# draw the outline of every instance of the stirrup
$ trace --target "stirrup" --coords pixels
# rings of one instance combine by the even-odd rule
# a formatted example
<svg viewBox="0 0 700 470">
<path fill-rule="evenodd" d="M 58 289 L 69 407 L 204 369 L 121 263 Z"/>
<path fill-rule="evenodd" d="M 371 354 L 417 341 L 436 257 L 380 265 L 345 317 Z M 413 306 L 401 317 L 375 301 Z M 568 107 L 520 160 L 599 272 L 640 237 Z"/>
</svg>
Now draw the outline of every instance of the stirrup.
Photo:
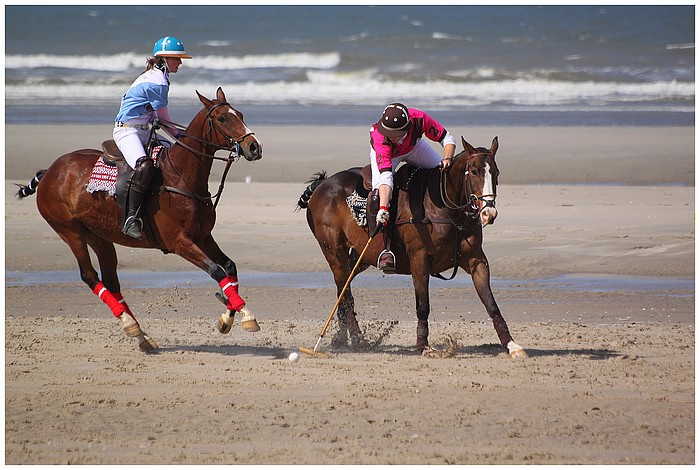
<svg viewBox="0 0 700 470">
<path fill-rule="evenodd" d="M 133 238 L 139 239 L 143 238 L 142 227 L 142 223 L 141 219 L 135 216 L 129 216 L 126 220 L 123 227 L 122 232 L 127 235 Z"/>
<path fill-rule="evenodd" d="M 386 274 L 395 274 L 395 257 L 393 253 L 389 250 L 384 249 L 380 254 L 378 260 L 378 269 L 382 270 Z"/>
</svg>

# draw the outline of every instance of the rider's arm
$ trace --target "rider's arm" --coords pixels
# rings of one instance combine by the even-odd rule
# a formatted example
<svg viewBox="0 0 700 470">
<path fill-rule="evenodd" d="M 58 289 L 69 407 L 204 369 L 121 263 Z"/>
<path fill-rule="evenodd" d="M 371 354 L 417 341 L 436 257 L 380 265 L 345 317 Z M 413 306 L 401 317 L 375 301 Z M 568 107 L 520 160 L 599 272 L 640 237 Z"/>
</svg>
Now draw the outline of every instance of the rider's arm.
<svg viewBox="0 0 700 470">
<path fill-rule="evenodd" d="M 443 147 L 444 155 L 442 162 L 443 167 L 446 168 L 449 166 L 455 153 L 456 149 L 456 141 L 454 137 L 447 131 L 442 140 L 438 143 Z"/>
<path fill-rule="evenodd" d="M 439 143 L 443 148 L 444 154 L 442 162 L 443 168 L 447 168 L 450 164 L 456 150 L 456 140 L 443 125 L 424 112 L 422 117 L 423 131 L 429 139 Z"/>
</svg>

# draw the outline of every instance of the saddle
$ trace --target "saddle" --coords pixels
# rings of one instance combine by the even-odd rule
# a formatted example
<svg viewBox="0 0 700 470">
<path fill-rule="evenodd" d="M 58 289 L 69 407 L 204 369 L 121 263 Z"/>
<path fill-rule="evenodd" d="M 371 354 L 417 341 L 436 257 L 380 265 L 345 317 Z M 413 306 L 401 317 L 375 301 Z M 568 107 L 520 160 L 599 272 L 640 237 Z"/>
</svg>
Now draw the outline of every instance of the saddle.
<svg viewBox="0 0 700 470">
<path fill-rule="evenodd" d="M 103 164 L 107 166 L 116 168 L 115 197 L 121 209 L 122 217 L 121 223 L 124 223 L 128 209 L 128 197 L 130 184 L 134 171 L 125 160 L 121 151 L 114 140 L 110 139 L 104 141 L 101 146 L 103 151 L 101 159 Z M 148 153 L 154 161 L 154 165 L 158 170 L 159 166 L 159 158 L 165 147 L 161 142 L 155 142 L 148 145 Z M 161 178 L 160 171 L 157 171 L 152 183 L 152 187 L 157 187 L 158 183 L 157 179 Z"/>
<path fill-rule="evenodd" d="M 406 163 L 394 174 L 394 189 L 392 195 L 390 207 L 391 219 L 395 221 L 401 190 L 405 193 L 408 200 L 411 216 L 408 220 L 397 221 L 396 224 L 411 223 L 430 223 L 429 219 L 425 218 L 423 200 L 427 187 L 427 180 L 430 170 L 416 167 Z M 356 189 L 348 200 L 348 204 L 351 208 L 353 214 L 357 214 L 358 199 L 367 199 L 363 207 L 365 214 L 355 218 L 361 226 L 367 224 L 371 232 L 376 226 L 376 214 L 379 208 L 378 195 L 374 195 L 374 191 L 370 192 L 372 188 L 372 174 L 370 164 L 361 168 L 356 167 L 349 170 L 359 175 Z"/>
<path fill-rule="evenodd" d="M 390 211 L 392 219 L 395 219 L 398 208 L 399 196 L 401 191 L 405 192 L 408 200 L 411 216 L 407 223 L 429 223 L 429 220 L 425 218 L 423 200 L 426 189 L 427 178 L 430 171 L 429 169 L 420 168 L 409 164 L 403 164 L 396 172 L 394 176 L 394 187 L 391 200 Z M 371 170 L 370 165 L 366 165 L 361 171 L 364 187 L 371 189 Z"/>
</svg>

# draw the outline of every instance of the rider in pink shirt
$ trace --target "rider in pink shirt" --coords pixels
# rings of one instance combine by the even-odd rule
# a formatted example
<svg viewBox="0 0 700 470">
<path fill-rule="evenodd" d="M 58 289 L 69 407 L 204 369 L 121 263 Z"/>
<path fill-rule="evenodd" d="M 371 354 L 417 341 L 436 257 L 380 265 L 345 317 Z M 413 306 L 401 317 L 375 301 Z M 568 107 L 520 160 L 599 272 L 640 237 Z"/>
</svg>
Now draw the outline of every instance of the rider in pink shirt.
<svg viewBox="0 0 700 470">
<path fill-rule="evenodd" d="M 388 274 L 395 272 L 394 256 L 387 245 L 390 239 L 389 233 L 386 229 L 389 221 L 389 206 L 393 189 L 393 175 L 399 163 L 403 161 L 422 168 L 434 168 L 440 165 L 445 169 L 449 166 L 454 155 L 456 147 L 456 140 L 441 124 L 423 111 L 407 107 L 400 103 L 392 103 L 386 107 L 379 121 L 371 126 L 370 133 L 370 158 L 373 192 L 378 192 L 379 208 L 376 218 L 378 224 L 382 224 L 384 228 L 382 232 L 386 249 L 381 253 L 378 262 L 378 268 Z M 440 144 L 445 152 L 442 157 L 421 137 L 425 136 L 429 139 Z"/>
</svg>

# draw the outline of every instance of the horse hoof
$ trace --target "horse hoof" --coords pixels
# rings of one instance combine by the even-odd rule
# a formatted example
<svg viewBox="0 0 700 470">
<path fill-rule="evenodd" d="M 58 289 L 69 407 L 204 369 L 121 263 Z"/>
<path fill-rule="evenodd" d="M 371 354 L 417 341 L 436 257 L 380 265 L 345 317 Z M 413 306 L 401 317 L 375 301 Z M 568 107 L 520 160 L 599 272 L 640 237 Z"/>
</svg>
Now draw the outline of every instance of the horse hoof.
<svg viewBox="0 0 700 470">
<path fill-rule="evenodd" d="M 523 349 L 517 349 L 519 350 L 514 350 L 509 353 L 509 356 L 513 359 L 524 359 L 528 357 L 527 352 Z"/>
<path fill-rule="evenodd" d="M 229 312 L 221 314 L 218 320 L 217 325 L 218 331 L 222 334 L 228 334 L 231 330 L 233 326 L 234 322 L 234 318 Z"/>
<path fill-rule="evenodd" d="M 258 323 L 255 319 L 252 320 L 242 321 L 241 326 L 242 324 L 243 330 L 244 329 L 249 332 L 256 332 L 260 330 L 260 327 Z"/>
<path fill-rule="evenodd" d="M 155 351 L 159 348 L 156 342 L 146 334 L 142 334 L 139 344 L 140 350 L 145 353 L 150 353 Z"/>
<path fill-rule="evenodd" d="M 509 356 L 513 359 L 526 358 L 527 354 L 523 348 L 512 341 L 507 344 L 507 348 L 509 352 Z"/>
<path fill-rule="evenodd" d="M 125 335 L 129 337 L 137 337 L 142 334 L 140 326 L 136 320 L 127 313 L 123 313 L 120 317 Z"/>
<path fill-rule="evenodd" d="M 245 307 L 240 310 L 241 316 L 241 326 L 247 331 L 252 332 L 256 332 L 260 330 L 260 327 L 253 314 Z"/>
<path fill-rule="evenodd" d="M 358 331 L 354 333 L 350 333 L 350 346 L 353 351 L 367 351 L 371 349 L 371 346 L 362 333 L 358 330 Z"/>
</svg>

